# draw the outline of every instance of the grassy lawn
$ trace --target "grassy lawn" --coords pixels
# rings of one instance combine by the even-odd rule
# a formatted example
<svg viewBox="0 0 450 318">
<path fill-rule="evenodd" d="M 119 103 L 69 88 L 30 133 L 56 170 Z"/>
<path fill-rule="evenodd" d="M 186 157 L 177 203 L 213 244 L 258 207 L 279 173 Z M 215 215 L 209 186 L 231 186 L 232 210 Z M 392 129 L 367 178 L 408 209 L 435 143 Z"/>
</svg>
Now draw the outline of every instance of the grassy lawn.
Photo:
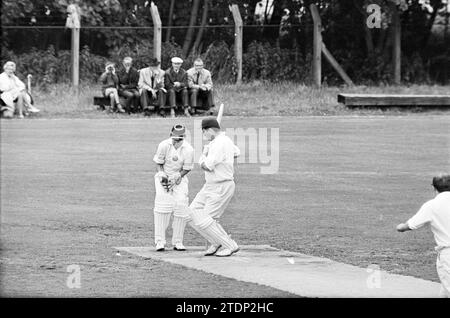
<svg viewBox="0 0 450 318">
<path fill-rule="evenodd" d="M 195 119 L 180 119 L 122 120 L 71 120 L 1 121 L 1 243 L 1 295 L 76 296 L 229 297 L 287 297 L 291 295 L 272 288 L 242 282 L 130 255 L 116 256 L 112 246 L 153 246 L 153 233 L 154 167 L 151 160 L 159 141 L 166 137 L 171 126 L 176 122 L 183 122 L 192 131 Z M 438 281 L 435 265 L 434 241 L 429 227 L 403 234 L 395 232 L 395 226 L 413 215 L 425 201 L 434 196 L 430 183 L 433 174 L 449 170 L 450 116 L 347 117 L 318 117 L 298 118 L 281 117 L 224 118 L 224 127 L 280 128 L 279 172 L 271 175 L 261 175 L 259 163 L 241 163 L 236 168 L 236 193 L 221 222 L 240 244 L 268 244 L 283 249 L 327 258 L 365 268 L 372 263 L 389 272 Z M 82 289 L 76 290 L 68 289 L 65 284 L 68 275 L 66 268 L 72 263 L 81 266 Z M 190 200 L 203 185 L 203 174 L 197 166 L 190 174 Z M 187 246 L 203 245 L 205 241 L 189 228 L 184 239 Z"/>
<path fill-rule="evenodd" d="M 272 83 L 255 82 L 239 86 L 233 85 L 215 85 L 215 99 L 218 106 L 222 101 L 226 106 L 224 115 L 241 116 L 285 116 L 294 115 L 298 116 L 323 115 L 390 115 L 407 114 L 411 112 L 421 112 L 425 110 L 417 107 L 408 110 L 396 108 L 388 109 L 348 109 L 337 101 L 337 94 L 342 92 L 353 93 L 386 93 L 419 94 L 448 94 L 450 89 L 448 86 L 427 86 L 423 85 L 403 86 L 382 86 L 374 87 L 358 86 L 350 88 L 346 87 L 326 87 L 319 89 L 294 83 Z M 94 96 L 102 94 L 99 85 L 88 85 L 84 84 L 80 86 L 80 95 L 76 97 L 69 85 L 63 84 L 50 87 L 46 92 L 38 88 L 32 93 L 35 98 L 37 107 L 43 111 L 34 118 L 105 118 L 129 117 L 129 115 L 122 115 L 98 111 L 92 104 Z M 427 109 L 426 114 L 435 114 L 448 113 L 448 110 L 437 110 Z M 130 117 L 143 117 L 143 114 L 134 114 Z"/>
</svg>

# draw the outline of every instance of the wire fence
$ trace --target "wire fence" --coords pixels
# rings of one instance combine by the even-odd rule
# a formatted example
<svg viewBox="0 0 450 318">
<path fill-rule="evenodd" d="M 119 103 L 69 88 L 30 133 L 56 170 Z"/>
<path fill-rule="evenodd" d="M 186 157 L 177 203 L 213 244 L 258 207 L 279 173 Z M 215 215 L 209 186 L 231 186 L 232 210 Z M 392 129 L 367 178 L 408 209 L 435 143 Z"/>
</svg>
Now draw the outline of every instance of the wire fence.
<svg viewBox="0 0 450 318">
<path fill-rule="evenodd" d="M 286 69 L 285 73 L 295 71 L 295 76 L 278 75 L 279 79 L 300 80 L 307 77 L 305 73 L 309 72 L 310 56 L 312 51 L 313 35 L 311 23 L 289 24 L 285 35 L 280 34 L 280 24 L 256 25 L 243 25 L 243 34 L 244 64 L 244 75 L 247 79 L 268 78 L 277 66 Z M 80 28 L 80 47 L 86 61 L 92 59 L 98 64 L 107 59 L 112 59 L 117 62 L 127 54 L 134 57 L 138 67 L 144 66 L 153 55 L 153 26 L 93 26 L 85 25 Z M 34 51 L 45 51 L 51 48 L 55 57 L 62 53 L 65 57 L 71 49 L 71 30 L 61 25 L 2 25 L 2 62 L 12 54 L 16 57 Z M 186 56 L 186 67 L 190 66 L 195 56 L 202 55 L 209 51 L 208 63 L 217 78 L 232 82 L 234 78 L 233 53 L 235 37 L 235 28 L 233 24 L 221 24 L 219 25 L 193 26 L 194 30 L 190 46 L 190 57 Z M 376 69 L 377 65 L 368 66 L 355 63 L 355 58 L 362 61 L 365 48 L 363 32 L 355 32 L 358 36 L 352 37 L 347 30 L 361 28 L 357 22 L 340 24 L 331 27 L 324 25 L 323 40 L 327 47 L 352 77 L 363 77 L 382 78 L 384 75 Z M 418 71 L 410 72 L 409 78 L 413 78 L 425 72 L 433 73 L 432 77 L 444 82 L 448 81 L 449 75 L 447 59 L 443 56 L 450 40 L 450 25 L 440 26 L 441 38 L 429 40 L 437 49 L 432 52 L 438 57 L 429 63 L 429 67 L 424 64 Z M 186 40 L 188 26 L 162 26 L 162 52 L 161 65 L 164 69 L 170 67 L 170 56 L 182 55 Z M 402 23 L 402 53 L 409 58 L 403 60 L 409 64 L 422 62 L 410 57 L 423 49 L 417 42 L 408 40 L 414 37 L 419 37 L 417 25 Z M 98 73 L 103 68 L 89 65 L 83 72 L 82 78 L 89 78 L 89 72 Z M 27 60 L 32 64 L 43 64 L 44 59 L 39 60 L 41 55 L 37 54 Z M 328 78 L 336 77 L 328 65 L 324 63 L 324 70 Z M 380 30 L 373 30 L 375 45 Z M 267 66 L 272 60 L 280 65 Z M 70 59 L 63 59 L 64 63 L 70 63 Z M 404 65 L 404 69 L 408 71 L 409 65 Z M 387 65 L 383 73 L 388 73 Z M 297 64 L 294 68 L 288 63 Z M 263 43 L 255 46 L 254 42 Z M 201 29 L 202 37 L 198 37 Z M 363 70 L 365 75 L 359 75 Z M 280 48 L 284 53 L 279 54 Z M 438 42 L 443 44 L 437 47 Z"/>
</svg>

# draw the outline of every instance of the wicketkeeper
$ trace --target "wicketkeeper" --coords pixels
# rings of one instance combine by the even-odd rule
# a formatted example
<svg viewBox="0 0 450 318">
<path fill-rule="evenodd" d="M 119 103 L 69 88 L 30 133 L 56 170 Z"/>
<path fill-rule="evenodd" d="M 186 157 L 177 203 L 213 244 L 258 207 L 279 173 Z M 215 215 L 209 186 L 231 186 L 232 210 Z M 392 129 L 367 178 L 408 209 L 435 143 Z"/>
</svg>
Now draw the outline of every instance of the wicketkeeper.
<svg viewBox="0 0 450 318">
<path fill-rule="evenodd" d="M 424 203 L 417 213 L 405 223 L 402 223 L 397 226 L 397 230 L 401 232 L 418 229 L 426 224 L 430 224 L 437 245 L 435 249 L 438 253 L 436 265 L 439 278 L 441 282 L 441 297 L 450 297 L 450 175 L 441 175 L 433 178 L 432 184 L 437 193 L 435 198 Z"/>
<path fill-rule="evenodd" d="M 164 251 L 166 243 L 166 232 L 173 212 L 173 231 L 172 244 L 175 250 L 184 251 L 183 240 L 184 232 L 186 224 L 186 212 L 188 205 L 188 181 L 187 174 L 193 169 L 194 153 L 193 147 L 185 140 L 185 127 L 182 125 L 175 125 L 172 129 L 169 138 L 161 142 L 158 146 L 157 151 L 153 159 L 157 166 L 157 172 L 155 176 L 155 187 L 156 191 L 154 207 L 154 223 L 156 251 Z"/>
</svg>

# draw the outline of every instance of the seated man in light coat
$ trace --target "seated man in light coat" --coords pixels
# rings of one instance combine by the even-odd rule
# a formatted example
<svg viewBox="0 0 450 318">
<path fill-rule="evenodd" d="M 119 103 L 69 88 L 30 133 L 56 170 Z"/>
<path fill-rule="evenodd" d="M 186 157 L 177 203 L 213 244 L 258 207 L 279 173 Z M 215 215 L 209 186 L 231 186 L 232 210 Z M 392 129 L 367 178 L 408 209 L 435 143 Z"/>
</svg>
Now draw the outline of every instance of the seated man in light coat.
<svg viewBox="0 0 450 318">
<path fill-rule="evenodd" d="M 188 85 L 190 93 L 190 103 L 192 108 L 196 108 L 198 105 L 198 100 L 200 99 L 202 103 L 203 109 L 208 109 L 214 106 L 213 95 L 213 85 L 212 81 L 211 74 L 207 69 L 204 69 L 203 61 L 198 57 L 194 62 L 194 67 L 190 68 L 187 72 L 188 76 Z"/>
<path fill-rule="evenodd" d="M 139 79 L 138 86 L 141 97 L 141 105 L 144 111 L 147 111 L 151 109 L 151 106 L 156 106 L 155 110 L 159 110 L 162 115 L 164 115 L 163 109 L 165 105 L 166 99 L 166 91 L 164 87 L 164 79 L 165 73 L 160 67 L 160 62 L 156 58 L 152 58 L 150 62 L 148 67 L 140 70 L 139 75 Z"/>
</svg>

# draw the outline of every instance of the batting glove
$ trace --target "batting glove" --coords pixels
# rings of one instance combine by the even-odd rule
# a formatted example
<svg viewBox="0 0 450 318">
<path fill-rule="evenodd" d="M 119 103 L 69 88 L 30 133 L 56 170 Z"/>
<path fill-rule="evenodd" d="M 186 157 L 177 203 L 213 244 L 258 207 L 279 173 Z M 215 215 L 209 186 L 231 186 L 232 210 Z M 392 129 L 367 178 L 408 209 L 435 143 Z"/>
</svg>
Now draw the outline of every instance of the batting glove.
<svg viewBox="0 0 450 318">
<path fill-rule="evenodd" d="M 163 178 L 168 178 L 167 174 L 165 173 L 166 172 L 160 171 L 156 173 L 155 177 L 156 177 L 161 180 Z"/>
<path fill-rule="evenodd" d="M 177 185 L 181 183 L 181 178 L 182 180 L 181 174 L 178 172 L 176 172 L 176 173 L 172 175 L 169 179 L 169 181 L 172 185 L 172 188 L 175 184 Z"/>
</svg>

